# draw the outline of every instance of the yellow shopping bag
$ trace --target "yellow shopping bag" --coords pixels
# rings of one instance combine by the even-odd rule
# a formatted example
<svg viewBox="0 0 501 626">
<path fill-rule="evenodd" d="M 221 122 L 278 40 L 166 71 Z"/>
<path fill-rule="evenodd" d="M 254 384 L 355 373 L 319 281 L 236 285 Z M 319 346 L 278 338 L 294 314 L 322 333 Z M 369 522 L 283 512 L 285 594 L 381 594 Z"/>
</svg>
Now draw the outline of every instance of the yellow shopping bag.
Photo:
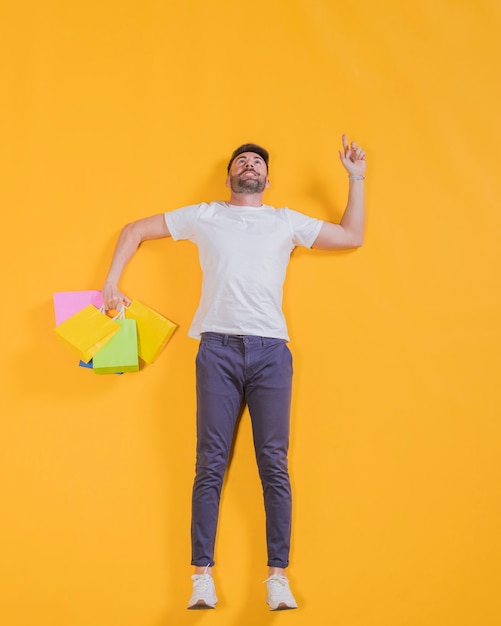
<svg viewBox="0 0 501 626">
<path fill-rule="evenodd" d="M 132 300 L 131 304 L 125 309 L 125 318 L 133 319 L 137 322 L 138 351 L 139 357 L 148 364 L 153 363 L 165 347 L 175 331 L 177 327 L 177 325 L 159 313 L 137 300 Z"/>
<path fill-rule="evenodd" d="M 121 328 L 118 323 L 92 304 L 90 304 L 79 311 L 54 328 L 59 339 L 84 362 L 87 363 L 111 338 Z"/>
</svg>

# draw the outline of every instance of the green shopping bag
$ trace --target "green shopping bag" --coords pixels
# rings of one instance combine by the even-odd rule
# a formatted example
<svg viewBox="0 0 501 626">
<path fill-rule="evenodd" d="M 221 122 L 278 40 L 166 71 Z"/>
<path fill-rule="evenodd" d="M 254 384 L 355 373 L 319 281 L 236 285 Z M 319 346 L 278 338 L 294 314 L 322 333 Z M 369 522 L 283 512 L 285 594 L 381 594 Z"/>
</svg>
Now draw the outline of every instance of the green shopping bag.
<svg viewBox="0 0 501 626">
<path fill-rule="evenodd" d="M 119 326 L 119 330 L 110 340 L 93 358 L 92 368 L 96 374 L 112 374 L 128 372 L 137 372 L 139 368 L 137 330 L 136 321 L 132 319 L 125 319 L 122 317 L 115 321 Z"/>
</svg>

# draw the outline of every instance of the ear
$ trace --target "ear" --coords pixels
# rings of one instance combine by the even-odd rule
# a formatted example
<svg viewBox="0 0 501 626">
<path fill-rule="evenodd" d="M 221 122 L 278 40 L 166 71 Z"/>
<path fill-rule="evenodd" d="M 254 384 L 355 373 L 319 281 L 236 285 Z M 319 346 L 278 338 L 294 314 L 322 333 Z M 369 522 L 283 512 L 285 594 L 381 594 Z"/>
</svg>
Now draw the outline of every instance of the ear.
<svg viewBox="0 0 501 626">
<path fill-rule="evenodd" d="M 229 188 L 230 188 L 230 176 L 228 175 L 225 182 L 225 186 Z"/>
<path fill-rule="evenodd" d="M 270 180 L 267 176 L 265 188 L 268 189 L 270 188 Z"/>
</svg>

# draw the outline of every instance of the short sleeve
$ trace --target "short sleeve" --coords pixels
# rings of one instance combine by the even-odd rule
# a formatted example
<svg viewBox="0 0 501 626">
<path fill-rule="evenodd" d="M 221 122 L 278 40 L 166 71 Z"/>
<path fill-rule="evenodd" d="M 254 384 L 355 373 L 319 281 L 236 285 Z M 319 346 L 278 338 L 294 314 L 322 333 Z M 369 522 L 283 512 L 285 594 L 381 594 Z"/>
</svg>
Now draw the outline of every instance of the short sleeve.
<svg viewBox="0 0 501 626">
<path fill-rule="evenodd" d="M 201 209 L 203 205 L 199 204 L 184 207 L 163 213 L 166 224 L 173 239 L 176 240 L 191 239 L 193 236 L 195 228 Z"/>
<path fill-rule="evenodd" d="M 296 211 L 286 208 L 285 210 L 293 235 L 293 242 L 295 246 L 303 246 L 309 248 L 311 248 L 319 233 L 323 224 L 323 221 L 306 215 Z"/>
</svg>

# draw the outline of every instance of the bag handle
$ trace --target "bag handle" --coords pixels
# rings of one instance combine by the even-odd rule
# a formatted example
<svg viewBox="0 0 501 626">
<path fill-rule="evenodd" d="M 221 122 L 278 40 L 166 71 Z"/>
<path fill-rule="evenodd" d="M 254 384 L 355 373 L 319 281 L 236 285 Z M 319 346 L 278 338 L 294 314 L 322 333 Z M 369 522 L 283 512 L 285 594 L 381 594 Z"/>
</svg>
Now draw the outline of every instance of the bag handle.
<svg viewBox="0 0 501 626">
<path fill-rule="evenodd" d="M 123 303 L 121 307 L 118 311 L 116 315 L 112 317 L 108 316 L 112 321 L 116 321 L 118 319 L 125 319 L 125 308 Z M 107 315 L 107 312 L 103 304 L 99 309 L 99 311 L 106 315 Z"/>
</svg>

